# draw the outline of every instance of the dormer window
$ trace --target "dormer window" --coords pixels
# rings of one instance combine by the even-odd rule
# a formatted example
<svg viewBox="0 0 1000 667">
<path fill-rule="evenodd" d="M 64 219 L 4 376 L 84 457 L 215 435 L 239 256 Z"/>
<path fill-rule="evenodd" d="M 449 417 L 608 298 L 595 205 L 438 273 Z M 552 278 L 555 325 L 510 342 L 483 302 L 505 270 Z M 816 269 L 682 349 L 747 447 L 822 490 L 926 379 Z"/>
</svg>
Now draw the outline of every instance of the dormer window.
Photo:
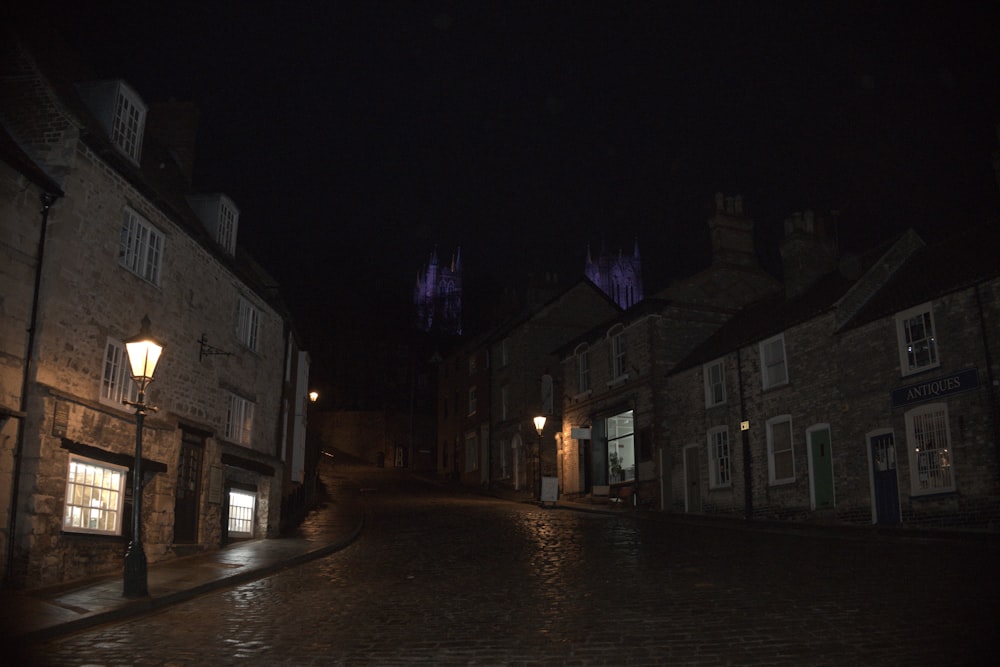
<svg viewBox="0 0 1000 667">
<path fill-rule="evenodd" d="M 140 159 L 143 134 L 146 112 L 146 107 L 142 103 L 137 94 L 122 83 L 117 93 L 111 136 L 112 141 L 128 156 L 134 161 L 138 163 Z"/>
<path fill-rule="evenodd" d="M 147 108 L 138 93 L 121 79 L 80 84 L 79 89 L 82 98 L 97 119 L 109 138 L 116 147 L 136 165 L 140 162 Z"/>
<path fill-rule="evenodd" d="M 222 194 L 188 196 L 188 202 L 199 219 L 222 249 L 229 255 L 235 255 L 239 218 L 239 210 L 230 198 Z"/>
</svg>

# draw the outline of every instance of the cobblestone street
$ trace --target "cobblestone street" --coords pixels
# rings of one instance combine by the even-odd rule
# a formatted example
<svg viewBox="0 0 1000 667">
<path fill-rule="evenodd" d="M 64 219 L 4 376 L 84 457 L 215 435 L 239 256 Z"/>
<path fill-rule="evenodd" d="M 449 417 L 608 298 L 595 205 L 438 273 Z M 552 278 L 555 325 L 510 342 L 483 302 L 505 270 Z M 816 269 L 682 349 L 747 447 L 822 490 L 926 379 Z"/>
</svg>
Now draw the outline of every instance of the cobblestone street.
<svg viewBox="0 0 1000 667">
<path fill-rule="evenodd" d="M 804 534 L 695 525 L 655 517 L 550 509 L 465 494 L 410 478 L 407 472 L 373 468 L 355 482 L 366 498 L 367 524 L 359 540 L 343 551 L 256 582 L 202 596 L 154 615 L 95 629 L 33 647 L 28 659 L 46 665 L 484 665 L 925 665 L 992 664 L 1000 589 L 994 571 L 996 552 L 985 541 Z"/>
</svg>

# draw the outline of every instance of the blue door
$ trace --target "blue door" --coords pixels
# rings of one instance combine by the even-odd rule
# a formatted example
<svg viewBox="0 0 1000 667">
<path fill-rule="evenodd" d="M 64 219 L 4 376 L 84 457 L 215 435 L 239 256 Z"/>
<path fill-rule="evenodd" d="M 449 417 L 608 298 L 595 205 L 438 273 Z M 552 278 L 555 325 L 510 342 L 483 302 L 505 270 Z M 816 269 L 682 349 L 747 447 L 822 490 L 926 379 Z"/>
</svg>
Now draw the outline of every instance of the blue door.
<svg viewBox="0 0 1000 667">
<path fill-rule="evenodd" d="M 898 483 L 896 469 L 896 460 L 892 433 L 887 433 L 871 437 L 870 447 L 873 476 L 873 487 L 876 524 L 900 524 L 900 513 Z"/>
</svg>

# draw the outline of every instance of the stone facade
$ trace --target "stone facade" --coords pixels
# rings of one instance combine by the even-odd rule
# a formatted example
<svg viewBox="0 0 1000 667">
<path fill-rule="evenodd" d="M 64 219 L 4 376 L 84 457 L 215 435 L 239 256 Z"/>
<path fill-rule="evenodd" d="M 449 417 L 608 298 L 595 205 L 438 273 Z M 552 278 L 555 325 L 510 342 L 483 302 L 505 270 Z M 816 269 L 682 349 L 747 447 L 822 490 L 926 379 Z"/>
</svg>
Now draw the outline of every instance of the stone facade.
<svg viewBox="0 0 1000 667">
<path fill-rule="evenodd" d="M 145 399 L 159 410 L 146 416 L 142 437 L 143 464 L 142 539 L 150 563 L 218 545 L 227 537 L 228 489 L 249 491 L 256 495 L 255 513 L 248 522 L 249 537 L 275 536 L 279 528 L 285 461 L 305 439 L 288 423 L 301 420 L 308 360 L 296 347 L 284 309 L 259 266 L 221 247 L 186 203 L 184 166 L 171 161 L 169 151 L 146 135 L 139 160 L 129 157 L 108 137 L 73 83 L 51 74 L 52 61 L 37 61 L 30 39 L 10 35 L 1 57 L 4 85 L 0 118 L 17 148 L 60 185 L 61 195 L 42 219 L 20 172 L 2 171 L 3 206 L 13 214 L 4 218 L 3 252 L 20 258 L 3 275 L 4 310 L 17 317 L 4 320 L 4 406 L 12 405 L 20 378 L 27 389 L 15 430 L 4 424 L 4 488 L 17 488 L 16 496 L 9 497 L 7 578 L 14 585 L 43 585 L 118 570 L 131 529 L 131 482 L 119 489 L 124 498 L 112 527 L 95 529 L 96 518 L 77 526 L 69 522 L 68 476 L 73 460 L 120 472 L 131 480 L 136 446 L 135 411 L 113 395 L 115 385 L 127 397 L 132 381 L 115 367 L 113 351 L 138 330 L 145 315 L 165 350 Z M 136 218 L 161 239 L 138 256 L 156 271 L 127 266 L 126 231 Z M 24 325 L 34 317 L 29 360 L 25 360 Z M 46 237 L 44 256 L 32 250 L 42 229 Z"/>
<path fill-rule="evenodd" d="M 680 280 L 649 299 L 563 348 L 561 372 L 565 388 L 560 456 L 562 491 L 568 494 L 616 495 L 638 493 L 632 500 L 657 508 L 666 505 L 671 495 L 672 450 L 669 445 L 668 406 L 672 399 L 664 382 L 668 372 L 744 305 L 780 289 L 778 283 L 759 268 L 753 241 L 753 223 L 744 212 L 741 198 L 716 196 L 716 207 L 708 221 L 713 247 L 712 264 L 699 273 Z"/>
<path fill-rule="evenodd" d="M 749 518 L 815 520 L 996 529 L 1000 518 L 1000 493 L 998 489 L 996 351 L 1000 338 L 1000 281 L 990 248 L 996 248 L 996 233 L 986 229 L 925 246 L 911 231 L 864 263 L 868 271 L 837 273 L 816 279 L 809 287 L 748 308 L 684 362 L 668 379 L 672 493 L 666 508 L 675 511 L 736 514 Z M 765 373 L 774 378 L 765 346 L 779 337 L 784 346 L 785 377 L 765 388 Z M 724 399 L 710 408 L 705 376 L 721 364 L 724 377 Z M 909 346 L 900 337 L 906 322 L 914 333 Z M 911 370 L 907 347 L 917 361 Z M 728 436 L 720 447 L 719 431 Z"/>
</svg>

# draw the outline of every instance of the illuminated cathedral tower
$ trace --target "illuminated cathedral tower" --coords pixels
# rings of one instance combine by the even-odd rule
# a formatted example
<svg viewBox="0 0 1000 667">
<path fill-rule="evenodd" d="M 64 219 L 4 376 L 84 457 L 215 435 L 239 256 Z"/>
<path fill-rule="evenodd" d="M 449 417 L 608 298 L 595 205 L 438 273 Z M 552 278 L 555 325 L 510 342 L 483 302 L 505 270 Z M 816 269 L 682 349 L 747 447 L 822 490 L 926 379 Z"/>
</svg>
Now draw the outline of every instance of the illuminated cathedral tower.
<svg viewBox="0 0 1000 667">
<path fill-rule="evenodd" d="M 453 256 L 450 266 L 439 266 L 436 247 L 422 273 L 418 273 L 414 293 L 417 326 L 421 331 L 458 335 L 462 334 L 462 278 L 459 247 Z"/>
<path fill-rule="evenodd" d="M 620 250 L 616 258 L 602 247 L 601 255 L 594 261 L 588 245 L 585 269 L 585 276 L 604 292 L 622 308 L 626 309 L 643 300 L 643 286 L 641 270 L 641 262 L 637 239 L 634 245 L 634 250 L 632 256 L 626 256 Z"/>
</svg>

